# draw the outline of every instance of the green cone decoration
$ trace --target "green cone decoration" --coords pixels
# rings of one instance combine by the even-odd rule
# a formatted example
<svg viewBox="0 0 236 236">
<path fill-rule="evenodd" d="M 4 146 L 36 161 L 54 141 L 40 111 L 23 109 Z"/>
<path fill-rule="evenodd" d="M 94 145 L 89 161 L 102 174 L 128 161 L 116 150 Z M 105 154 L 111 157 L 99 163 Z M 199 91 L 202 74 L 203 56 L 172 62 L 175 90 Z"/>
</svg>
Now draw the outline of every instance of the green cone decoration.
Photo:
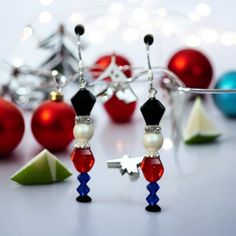
<svg viewBox="0 0 236 236">
<path fill-rule="evenodd" d="M 43 151 L 38 154 L 25 165 L 17 172 L 10 179 L 20 184 L 27 185 L 48 184 L 65 180 L 67 178 L 73 174 L 58 160 L 56 156 L 55 156 L 46 149 L 43 150 Z"/>
<path fill-rule="evenodd" d="M 194 103 L 183 134 L 184 138 L 184 142 L 187 144 L 191 144 L 206 143 L 211 142 L 218 138 L 221 134 L 220 133 L 214 126 L 207 116 L 207 114 L 203 106 L 202 101 L 200 97 L 197 97 Z"/>
</svg>

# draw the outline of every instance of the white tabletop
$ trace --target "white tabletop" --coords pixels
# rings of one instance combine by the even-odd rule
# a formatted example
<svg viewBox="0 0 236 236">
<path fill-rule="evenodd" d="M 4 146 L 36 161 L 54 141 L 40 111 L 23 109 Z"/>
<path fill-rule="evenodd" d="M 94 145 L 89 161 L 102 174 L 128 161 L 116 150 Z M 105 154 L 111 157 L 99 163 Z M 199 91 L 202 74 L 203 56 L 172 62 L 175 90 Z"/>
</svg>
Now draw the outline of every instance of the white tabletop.
<svg viewBox="0 0 236 236">
<path fill-rule="evenodd" d="M 119 157 L 124 153 L 134 156 L 141 156 L 144 152 L 141 141 L 144 123 L 138 109 L 132 122 L 125 125 L 118 125 L 111 123 L 99 104 L 95 109 L 94 114 L 96 130 L 91 146 L 96 159 L 95 165 L 90 173 L 91 179 L 88 185 L 91 189 L 90 195 L 93 199 L 92 203 L 84 204 L 76 201 L 78 183 L 76 178 L 77 174 L 69 157 L 74 145 L 69 147 L 67 152 L 57 154 L 60 159 L 74 174 L 66 182 L 49 185 L 35 186 L 21 186 L 11 181 L 9 177 L 41 149 L 34 140 L 30 131 L 28 122 L 24 138 L 21 144 L 8 159 L 0 160 L 0 236 L 31 235 L 37 236 L 48 235 L 65 236 L 84 235 L 88 236 L 93 235 L 157 235 L 161 236 L 176 235 L 186 236 L 191 235 L 235 235 L 236 231 L 235 219 L 236 215 L 236 190 L 235 185 L 236 173 L 235 169 L 236 163 L 235 148 L 236 138 L 235 133 L 236 129 L 235 120 L 226 119 L 210 103 L 209 107 L 211 118 L 224 134 L 216 143 L 204 145 L 192 146 L 180 145 L 178 155 L 174 155 L 174 149 L 159 151 L 166 171 L 159 182 L 161 189 L 157 192 L 160 199 L 159 204 L 162 208 L 162 213 L 150 213 L 144 210 L 147 203 L 145 199 L 148 194 L 146 187 L 147 183 L 142 174 L 137 181 L 130 181 L 128 176 L 121 176 L 118 170 L 107 169 L 106 160 Z M 164 131 L 169 122 L 163 122 L 163 132 L 166 137 L 169 131 Z M 26 114 L 26 120 L 29 121 L 30 114 Z"/>
</svg>

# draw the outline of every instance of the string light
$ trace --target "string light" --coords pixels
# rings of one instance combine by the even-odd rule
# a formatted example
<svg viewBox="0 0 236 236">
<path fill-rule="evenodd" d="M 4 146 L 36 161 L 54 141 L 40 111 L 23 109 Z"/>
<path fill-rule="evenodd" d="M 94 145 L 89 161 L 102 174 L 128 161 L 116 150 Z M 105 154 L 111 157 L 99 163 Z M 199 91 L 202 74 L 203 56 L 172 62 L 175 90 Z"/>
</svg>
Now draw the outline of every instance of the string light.
<svg viewBox="0 0 236 236">
<path fill-rule="evenodd" d="M 163 144 L 162 148 L 165 150 L 170 150 L 173 146 L 173 141 L 171 139 L 167 138 L 165 138 Z"/>
<path fill-rule="evenodd" d="M 218 33 L 215 30 L 211 29 L 206 29 L 202 31 L 201 36 L 204 42 L 210 44 L 216 43 L 219 37 Z"/>
<path fill-rule="evenodd" d="M 220 38 L 222 44 L 226 46 L 230 46 L 234 44 L 234 33 L 232 32 L 226 32 L 222 34 Z"/>
<path fill-rule="evenodd" d="M 157 11 L 158 16 L 163 17 L 167 15 L 167 10 L 164 8 L 159 8 Z"/>
<path fill-rule="evenodd" d="M 18 68 L 22 66 L 23 64 L 23 59 L 18 57 L 13 59 L 13 63 L 14 67 Z"/>
<path fill-rule="evenodd" d="M 200 18 L 198 14 L 195 13 L 197 12 L 190 12 L 188 15 L 188 17 L 191 21 L 196 22 L 200 20 Z"/>
<path fill-rule="evenodd" d="M 200 28 L 200 31 L 198 35 L 196 34 L 189 35 L 185 40 L 186 45 L 191 47 L 195 47 L 199 46 L 203 42 L 209 44 L 213 44 L 219 41 L 226 46 L 236 45 L 236 32 L 228 32 L 223 30 L 211 28 L 204 28 L 203 24 L 199 24 Z M 123 39 L 128 42 L 131 42 L 135 40 L 139 37 L 141 32 L 153 32 L 157 26 L 150 21 L 150 15 L 146 8 L 139 7 L 134 9 L 131 16 L 137 23 L 137 28 L 127 28 L 123 34 Z M 96 20 L 96 27 L 100 28 L 105 26 L 105 30 L 110 31 L 114 31 L 119 28 L 121 23 L 118 16 L 110 15 L 105 15 Z M 192 21 L 195 22 L 200 21 L 202 16 L 208 16 L 211 12 L 211 6 L 205 3 L 200 3 L 195 7 L 194 11 L 193 11 L 186 15 L 183 15 L 182 17 L 186 18 L 186 16 Z M 163 19 L 161 24 L 157 27 L 160 27 L 162 34 L 167 37 L 171 36 L 175 33 L 176 29 L 174 24 Z M 124 4 L 118 1 L 117 1 L 110 4 L 109 11 L 113 14 L 117 14 L 121 13 L 124 9 Z M 53 17 L 50 11 L 43 11 L 39 16 L 38 20 L 42 23 L 49 23 Z M 162 7 L 155 10 L 155 16 L 161 17 L 165 17 L 167 14 L 181 16 L 172 11 L 168 12 L 166 8 Z M 26 26 L 21 33 L 21 41 L 25 41 L 33 34 L 33 30 L 30 26 Z M 94 30 L 90 35 L 90 40 L 99 43 L 105 38 L 105 34 L 101 32 L 96 35 Z M 77 12 L 71 14 L 69 19 L 71 23 L 77 23 L 81 22 L 82 18 L 81 14 Z M 47 5 L 51 4 L 55 0 L 38 0 L 43 5 Z M 137 0 L 135 0 L 129 0 L 133 2 Z"/>
<path fill-rule="evenodd" d="M 24 41 L 31 36 L 32 36 L 33 32 L 32 28 L 29 26 L 27 26 L 22 30 L 21 35 L 21 40 Z"/>
<path fill-rule="evenodd" d="M 132 12 L 132 16 L 134 20 L 138 22 L 145 21 L 149 18 L 149 14 L 148 14 L 147 10 L 146 10 L 143 8 L 137 8 Z"/>
<path fill-rule="evenodd" d="M 204 3 L 201 3 L 197 5 L 195 9 L 196 9 L 196 13 L 200 16 L 208 16 L 211 12 L 211 8 L 208 4 Z"/>
<path fill-rule="evenodd" d="M 115 31 L 119 28 L 120 24 L 120 21 L 115 17 L 110 17 L 106 20 L 105 25 L 107 30 L 111 31 Z"/>
<path fill-rule="evenodd" d="M 122 3 L 118 2 L 113 2 L 110 6 L 110 12 L 116 14 L 121 13 L 124 7 Z"/>
<path fill-rule="evenodd" d="M 167 37 L 172 35 L 174 33 L 175 29 L 175 27 L 173 23 L 169 22 L 164 22 L 161 27 L 162 34 Z"/>
<path fill-rule="evenodd" d="M 200 45 L 201 43 L 201 38 L 197 35 L 192 34 L 194 35 L 189 35 L 186 39 L 186 45 L 190 47 L 196 47 Z"/>
<path fill-rule="evenodd" d="M 44 5 L 47 6 L 45 5 L 49 5 L 54 1 L 52 0 L 39 0 L 40 4 Z"/>
<path fill-rule="evenodd" d="M 77 13 L 73 13 L 70 17 L 70 22 L 73 23 L 79 23 L 82 19 L 82 18 L 81 14 Z"/>
<path fill-rule="evenodd" d="M 87 32 L 90 43 L 91 42 L 95 44 L 99 44 L 103 42 L 105 38 L 105 34 L 104 31 L 91 29 L 92 28 L 87 28 Z"/>
<path fill-rule="evenodd" d="M 139 30 L 138 30 L 134 28 L 129 28 L 125 30 L 123 36 L 124 40 L 127 42 L 131 42 L 135 40 L 139 37 Z"/>
<path fill-rule="evenodd" d="M 152 33 L 154 29 L 153 26 L 153 24 L 149 21 L 144 21 L 146 22 L 141 22 L 139 25 L 142 30 L 147 33 Z"/>
<path fill-rule="evenodd" d="M 52 19 L 52 14 L 51 13 L 47 11 L 43 11 L 39 16 L 39 21 L 42 23 L 49 23 Z"/>
</svg>

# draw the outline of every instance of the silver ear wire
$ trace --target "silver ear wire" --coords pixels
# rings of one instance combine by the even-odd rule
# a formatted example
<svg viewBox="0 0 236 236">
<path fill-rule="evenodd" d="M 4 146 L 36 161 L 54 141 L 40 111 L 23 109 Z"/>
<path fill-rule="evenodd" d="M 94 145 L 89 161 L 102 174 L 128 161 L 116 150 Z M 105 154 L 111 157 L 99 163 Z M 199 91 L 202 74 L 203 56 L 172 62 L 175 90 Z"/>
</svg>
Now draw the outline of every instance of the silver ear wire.
<svg viewBox="0 0 236 236">
<path fill-rule="evenodd" d="M 148 76 L 149 84 L 149 96 L 150 98 L 154 98 L 157 92 L 157 91 L 153 86 L 153 73 L 150 60 L 150 48 L 149 48 L 152 44 L 154 40 L 153 36 L 151 34 L 147 34 L 147 36 L 146 34 L 144 38 L 144 42 L 146 45 L 146 52 L 148 68 L 147 72 Z"/>
<path fill-rule="evenodd" d="M 82 58 L 81 53 L 81 43 L 80 36 L 82 36 L 84 34 L 85 30 L 83 25 L 77 25 L 75 28 L 75 33 L 77 37 L 78 57 L 79 55 L 79 76 L 80 88 L 82 88 L 82 89 L 86 87 L 86 80 L 83 75 L 84 70 Z"/>
</svg>

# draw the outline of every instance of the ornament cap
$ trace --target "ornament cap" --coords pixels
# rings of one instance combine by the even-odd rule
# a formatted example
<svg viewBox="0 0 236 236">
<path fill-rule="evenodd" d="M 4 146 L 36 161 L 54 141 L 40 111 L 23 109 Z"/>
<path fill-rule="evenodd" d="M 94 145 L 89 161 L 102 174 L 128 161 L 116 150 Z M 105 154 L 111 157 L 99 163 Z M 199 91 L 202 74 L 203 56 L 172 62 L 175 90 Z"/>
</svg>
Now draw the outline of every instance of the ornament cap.
<svg viewBox="0 0 236 236">
<path fill-rule="evenodd" d="M 65 100 L 64 99 L 64 95 L 61 93 L 57 91 L 53 91 L 50 93 L 50 97 L 51 101 L 58 102 Z"/>
</svg>

